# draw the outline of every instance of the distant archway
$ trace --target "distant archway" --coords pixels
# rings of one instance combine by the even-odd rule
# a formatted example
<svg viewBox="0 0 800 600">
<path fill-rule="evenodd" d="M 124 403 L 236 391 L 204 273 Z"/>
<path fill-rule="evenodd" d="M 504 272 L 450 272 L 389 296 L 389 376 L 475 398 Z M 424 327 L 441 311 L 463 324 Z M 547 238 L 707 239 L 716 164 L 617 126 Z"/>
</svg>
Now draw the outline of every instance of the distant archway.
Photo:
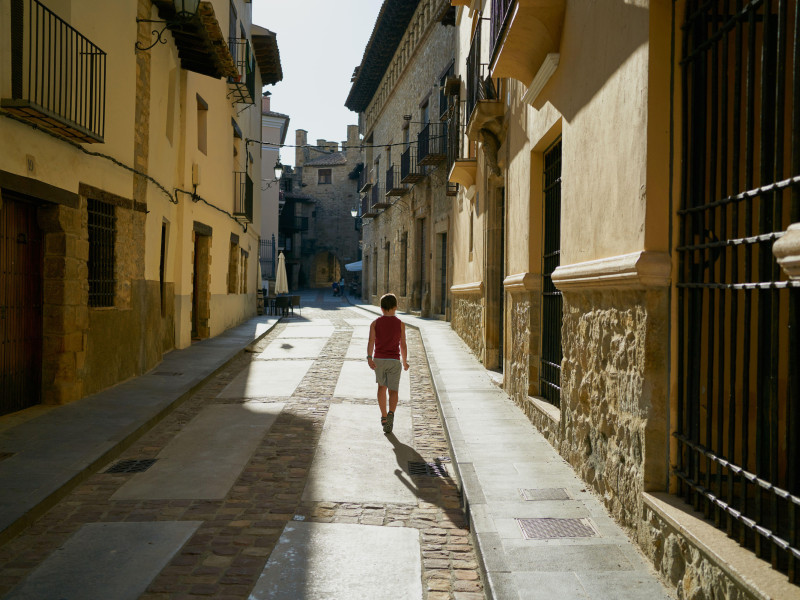
<svg viewBox="0 0 800 600">
<path fill-rule="evenodd" d="M 326 251 L 322 251 L 317 254 L 314 259 L 313 270 L 311 279 L 313 287 L 329 287 L 331 283 L 340 279 L 342 272 L 340 262 L 334 254 Z"/>
</svg>

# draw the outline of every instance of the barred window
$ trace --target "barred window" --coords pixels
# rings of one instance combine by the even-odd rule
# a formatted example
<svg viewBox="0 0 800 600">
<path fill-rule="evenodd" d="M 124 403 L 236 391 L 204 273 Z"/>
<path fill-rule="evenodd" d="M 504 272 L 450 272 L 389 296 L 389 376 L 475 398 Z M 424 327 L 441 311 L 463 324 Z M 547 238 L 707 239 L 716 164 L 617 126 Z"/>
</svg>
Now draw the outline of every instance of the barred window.
<svg viewBox="0 0 800 600">
<path fill-rule="evenodd" d="M 89 307 L 109 307 L 114 305 L 115 287 L 115 279 L 114 275 L 116 227 L 115 205 L 89 198 L 88 203 L 88 223 L 89 245 L 88 275 L 89 289 Z"/>
</svg>

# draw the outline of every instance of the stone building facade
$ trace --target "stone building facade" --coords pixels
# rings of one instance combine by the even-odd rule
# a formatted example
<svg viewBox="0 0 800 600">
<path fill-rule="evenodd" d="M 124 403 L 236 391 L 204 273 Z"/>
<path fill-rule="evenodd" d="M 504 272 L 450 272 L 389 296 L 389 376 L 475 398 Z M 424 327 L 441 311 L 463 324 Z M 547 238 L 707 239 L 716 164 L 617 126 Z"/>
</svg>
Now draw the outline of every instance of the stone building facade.
<svg viewBox="0 0 800 600">
<path fill-rule="evenodd" d="M 136 19 L 169 19 L 175 11 L 171 2 L 142 0 L 112 3 L 100 19 L 95 4 L 87 0 L 0 3 L 1 20 L 20 33 L 19 39 L 2 36 L 0 46 L 0 218 L 2 222 L 0 287 L 8 292 L 0 297 L 2 355 L 15 360 L 4 361 L 0 381 L 0 414 L 39 404 L 64 404 L 154 368 L 167 351 L 189 345 L 193 339 L 216 335 L 255 313 L 259 210 L 250 182 L 261 180 L 259 154 L 260 114 L 254 103 L 262 85 L 281 79 L 275 35 L 263 29 L 251 33 L 251 5 L 243 0 L 203 2 L 183 28 L 208 43 L 197 63 L 183 52 L 187 39 L 164 30 L 165 45 L 153 37 L 151 24 Z M 75 64 L 90 52 L 94 59 L 81 73 L 54 70 L 53 65 Z M 32 55 L 23 50 L 54 30 L 64 33 Z M 68 40 L 83 36 L 87 44 L 80 54 Z M 81 114 L 68 108 L 75 97 L 86 108 Z"/>
<path fill-rule="evenodd" d="M 789 80 L 756 64 L 777 65 L 797 40 L 796 2 L 785 13 L 775 6 L 748 6 L 737 18 L 725 2 L 571 3 L 563 1 L 451 0 L 457 8 L 456 74 L 460 84 L 462 134 L 448 180 L 461 185 L 452 211 L 453 299 L 452 326 L 487 367 L 503 371 L 503 387 L 633 536 L 680 598 L 800 597 L 792 554 L 798 551 L 797 537 L 779 516 L 796 510 L 798 446 L 789 442 L 797 423 L 789 406 L 800 399 L 800 380 L 792 373 L 800 352 L 791 324 L 797 317 L 798 206 L 787 190 L 800 173 L 785 157 L 800 152 L 785 132 L 800 98 L 785 94 Z M 758 71 L 760 91 L 743 89 L 748 67 Z M 787 100 L 763 113 L 758 99 L 773 95 Z M 744 52 L 745 40 L 752 42 L 750 59 L 733 60 Z M 764 123 L 748 133 L 746 117 Z M 758 222 L 748 218 L 762 208 Z"/>
<path fill-rule="evenodd" d="M 363 160 L 364 168 L 360 185 L 363 222 L 363 280 L 362 297 L 376 304 L 383 293 L 392 292 L 397 296 L 400 309 L 445 318 L 451 313 L 452 260 L 448 252 L 453 188 L 447 181 L 447 116 L 452 102 L 442 91 L 442 82 L 453 65 L 455 30 L 447 17 L 453 13 L 446 1 L 422 0 L 418 2 L 385 2 L 361 63 L 356 72 L 346 106 L 360 113 L 360 124 L 364 147 Z"/>
</svg>

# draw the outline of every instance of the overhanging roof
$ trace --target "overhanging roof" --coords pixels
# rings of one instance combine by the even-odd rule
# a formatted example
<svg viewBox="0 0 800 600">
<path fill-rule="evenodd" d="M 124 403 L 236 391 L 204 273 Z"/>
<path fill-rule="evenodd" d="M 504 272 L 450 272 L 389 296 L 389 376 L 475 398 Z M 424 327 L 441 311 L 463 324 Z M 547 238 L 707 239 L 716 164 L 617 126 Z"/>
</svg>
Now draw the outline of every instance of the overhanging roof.
<svg viewBox="0 0 800 600">
<path fill-rule="evenodd" d="M 371 36 L 364 53 L 361 64 L 356 73 L 353 84 L 345 104 L 347 108 L 356 112 L 362 112 L 366 109 L 373 97 L 383 76 L 386 71 L 419 3 L 419 0 L 384 0 Z"/>
<path fill-rule="evenodd" d="M 282 80 L 283 76 L 276 34 L 271 31 L 256 25 L 251 25 L 251 33 L 255 57 L 261 74 L 263 84 L 274 84 Z"/>
</svg>

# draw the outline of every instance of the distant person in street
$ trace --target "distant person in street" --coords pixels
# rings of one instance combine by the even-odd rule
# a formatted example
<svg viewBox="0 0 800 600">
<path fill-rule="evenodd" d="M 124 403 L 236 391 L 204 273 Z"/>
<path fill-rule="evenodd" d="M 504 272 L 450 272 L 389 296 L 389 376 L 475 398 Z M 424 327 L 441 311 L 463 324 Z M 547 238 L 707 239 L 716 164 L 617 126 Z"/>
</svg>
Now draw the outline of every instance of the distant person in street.
<svg viewBox="0 0 800 600">
<path fill-rule="evenodd" d="M 339 281 L 339 285 L 340 295 L 344 295 L 346 290 L 345 285 L 345 280 L 343 276 Z"/>
<path fill-rule="evenodd" d="M 401 369 L 408 370 L 405 324 L 396 316 L 397 300 L 394 294 L 388 293 L 381 297 L 380 304 L 383 315 L 371 323 L 367 351 L 367 360 L 371 369 L 375 371 L 376 381 L 378 385 L 377 398 L 381 414 L 381 423 L 384 433 L 391 433 L 397 404 Z M 388 391 L 388 413 L 387 410 L 387 389 Z"/>
<path fill-rule="evenodd" d="M 334 281 L 332 283 L 333 296 L 337 296 L 339 293 L 339 287 L 338 282 Z"/>
</svg>

